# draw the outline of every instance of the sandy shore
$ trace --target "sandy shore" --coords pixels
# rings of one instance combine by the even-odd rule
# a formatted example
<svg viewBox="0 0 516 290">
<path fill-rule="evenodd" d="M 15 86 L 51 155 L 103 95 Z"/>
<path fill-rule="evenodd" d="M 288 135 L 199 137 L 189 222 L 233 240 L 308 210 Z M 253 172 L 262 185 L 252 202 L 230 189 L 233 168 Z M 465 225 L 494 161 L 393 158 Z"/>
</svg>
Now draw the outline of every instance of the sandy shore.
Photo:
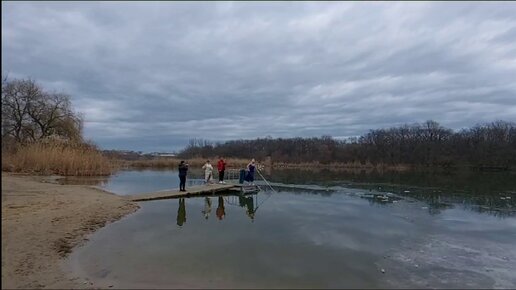
<svg viewBox="0 0 516 290">
<path fill-rule="evenodd" d="M 42 177 L 24 176 L 2 173 L 2 288 L 93 288 L 91 284 L 86 285 L 63 271 L 61 264 L 64 257 L 76 246 L 86 240 L 86 235 L 123 216 L 136 210 L 138 206 L 117 196 L 92 187 L 75 185 L 61 185 L 50 183 L 45 183 Z"/>
</svg>

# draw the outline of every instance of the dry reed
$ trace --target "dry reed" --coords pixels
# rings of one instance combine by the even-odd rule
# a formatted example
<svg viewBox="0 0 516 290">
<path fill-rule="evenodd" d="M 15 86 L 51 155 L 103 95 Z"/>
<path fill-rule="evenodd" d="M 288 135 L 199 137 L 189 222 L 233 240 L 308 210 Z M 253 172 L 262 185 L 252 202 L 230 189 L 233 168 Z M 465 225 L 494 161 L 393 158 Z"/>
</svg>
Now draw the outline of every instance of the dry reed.
<svg viewBox="0 0 516 290">
<path fill-rule="evenodd" d="M 346 163 L 336 162 L 324 164 L 316 161 L 311 162 L 297 163 L 279 162 L 275 162 L 273 165 L 274 168 L 297 169 L 305 169 L 310 170 L 318 168 L 323 169 L 339 169 L 362 170 L 385 170 L 404 171 L 412 168 L 408 165 L 400 164 L 393 165 L 381 163 L 373 164 L 369 162 L 363 163 L 355 161 L 356 162 L 348 162 Z"/>
<path fill-rule="evenodd" d="M 336 162 L 325 164 L 315 161 L 311 162 L 292 163 L 288 162 L 275 162 L 265 167 L 292 169 L 304 169 L 311 170 L 319 168 L 322 169 L 333 169 L 374 170 L 385 170 L 404 171 L 410 169 L 410 166 L 402 164 L 394 165 L 385 164 L 383 163 L 373 164 L 369 162 L 364 163 L 356 162 L 340 163 Z M 181 160 L 177 158 L 156 158 L 158 159 L 144 160 L 123 161 L 122 166 L 136 168 L 176 168 Z M 246 167 L 250 160 L 237 158 L 228 158 L 225 160 L 227 164 L 226 168 L 242 168 Z M 185 160 L 191 167 L 201 167 L 208 159 L 215 166 L 219 158 L 194 158 Z M 259 161 L 256 162 L 262 167 L 266 164 Z"/>
<path fill-rule="evenodd" d="M 123 165 L 127 167 L 142 168 L 176 168 L 179 164 L 182 159 L 174 158 L 155 158 L 157 159 L 145 160 L 141 160 L 125 161 Z M 224 159 L 226 163 L 226 168 L 242 168 L 246 166 L 250 161 L 250 159 L 226 158 L 228 159 Z M 198 158 L 184 159 L 190 166 L 195 167 L 200 167 L 205 164 L 206 160 L 210 160 L 211 163 L 214 167 L 219 159 L 215 157 L 213 158 Z"/>
<path fill-rule="evenodd" d="M 2 152 L 2 170 L 6 171 L 46 175 L 53 174 L 67 176 L 91 176 L 108 175 L 112 173 L 113 167 L 109 159 L 107 158 L 91 144 L 66 142 L 57 140 L 50 140 L 52 141 L 41 142 L 24 145 L 19 145 L 16 149 L 9 152 Z"/>
</svg>

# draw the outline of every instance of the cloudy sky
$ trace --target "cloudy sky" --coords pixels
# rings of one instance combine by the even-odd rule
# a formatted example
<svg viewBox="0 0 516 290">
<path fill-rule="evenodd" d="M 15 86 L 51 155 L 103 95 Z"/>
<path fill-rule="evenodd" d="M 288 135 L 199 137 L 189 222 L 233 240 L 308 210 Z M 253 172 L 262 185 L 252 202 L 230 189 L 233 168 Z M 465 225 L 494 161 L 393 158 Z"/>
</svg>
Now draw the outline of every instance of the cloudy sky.
<svg viewBox="0 0 516 290">
<path fill-rule="evenodd" d="M 499 119 L 516 122 L 516 2 L 484 3 L 459 3 L 443 2 L 425 3 L 287 2 L 215 3 L 191 2 L 2 2 L 2 74 L 14 78 L 32 77 L 47 89 L 70 93 L 75 110 L 83 113 L 85 121 L 85 136 L 106 149 L 124 149 L 148 151 L 171 151 L 183 148 L 191 137 L 218 141 L 242 138 L 312 136 L 330 135 L 336 137 L 361 135 L 371 129 L 434 119 L 445 126 L 456 129 Z"/>
</svg>

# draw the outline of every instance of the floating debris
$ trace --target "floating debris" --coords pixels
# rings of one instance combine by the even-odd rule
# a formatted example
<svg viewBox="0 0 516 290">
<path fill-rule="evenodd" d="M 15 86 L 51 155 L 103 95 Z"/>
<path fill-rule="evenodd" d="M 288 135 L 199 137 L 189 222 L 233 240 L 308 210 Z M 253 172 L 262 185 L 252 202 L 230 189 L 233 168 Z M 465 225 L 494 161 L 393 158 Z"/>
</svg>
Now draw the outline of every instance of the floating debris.
<svg viewBox="0 0 516 290">
<path fill-rule="evenodd" d="M 410 193 L 410 191 L 409 190 L 405 190 L 404 193 Z"/>
</svg>

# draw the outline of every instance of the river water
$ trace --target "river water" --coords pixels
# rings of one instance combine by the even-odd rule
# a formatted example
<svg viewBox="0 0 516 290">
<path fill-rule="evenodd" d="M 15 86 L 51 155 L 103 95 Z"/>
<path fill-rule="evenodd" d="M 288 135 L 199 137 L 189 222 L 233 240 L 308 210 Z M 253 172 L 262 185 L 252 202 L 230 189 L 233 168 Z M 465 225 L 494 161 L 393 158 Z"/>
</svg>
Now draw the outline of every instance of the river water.
<svg viewBox="0 0 516 290">
<path fill-rule="evenodd" d="M 263 173 L 272 182 L 273 190 L 259 182 L 264 190 L 257 194 L 242 196 L 222 194 L 212 196 L 142 202 L 140 210 L 94 233 L 86 244 L 73 251 L 65 265 L 74 275 L 101 287 L 130 288 L 516 288 L 516 177 L 510 173 L 395 173 L 281 170 Z M 178 187 L 177 171 L 145 171 L 122 171 L 110 178 L 68 179 L 65 183 L 90 183 L 121 195 L 168 189 Z M 186 187 L 202 182 L 200 173 L 195 171 Z"/>
</svg>

